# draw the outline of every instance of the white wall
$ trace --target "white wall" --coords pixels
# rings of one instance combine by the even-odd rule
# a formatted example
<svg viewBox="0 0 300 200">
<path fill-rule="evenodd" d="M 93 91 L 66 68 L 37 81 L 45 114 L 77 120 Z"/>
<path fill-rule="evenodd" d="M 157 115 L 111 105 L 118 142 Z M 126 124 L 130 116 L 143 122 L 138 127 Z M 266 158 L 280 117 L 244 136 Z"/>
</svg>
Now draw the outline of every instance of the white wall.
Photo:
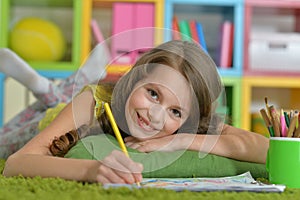
<svg viewBox="0 0 300 200">
<path fill-rule="evenodd" d="M 4 106 L 4 122 L 2 123 L 5 123 L 20 112 L 21 111 L 36 100 L 34 96 L 22 85 L 18 82 L 13 79 L 8 77 L 5 81 Z"/>
</svg>

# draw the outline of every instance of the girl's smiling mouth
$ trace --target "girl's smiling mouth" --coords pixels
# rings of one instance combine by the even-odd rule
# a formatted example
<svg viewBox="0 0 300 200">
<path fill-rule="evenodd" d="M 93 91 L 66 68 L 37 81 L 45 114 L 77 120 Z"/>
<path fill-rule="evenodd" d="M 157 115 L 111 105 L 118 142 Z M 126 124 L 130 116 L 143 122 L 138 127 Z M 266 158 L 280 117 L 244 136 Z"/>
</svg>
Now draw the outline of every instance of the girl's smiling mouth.
<svg viewBox="0 0 300 200">
<path fill-rule="evenodd" d="M 153 131 L 156 130 L 152 127 L 150 122 L 139 114 L 140 113 L 136 112 L 137 114 L 137 122 L 138 126 L 147 131 Z"/>
</svg>

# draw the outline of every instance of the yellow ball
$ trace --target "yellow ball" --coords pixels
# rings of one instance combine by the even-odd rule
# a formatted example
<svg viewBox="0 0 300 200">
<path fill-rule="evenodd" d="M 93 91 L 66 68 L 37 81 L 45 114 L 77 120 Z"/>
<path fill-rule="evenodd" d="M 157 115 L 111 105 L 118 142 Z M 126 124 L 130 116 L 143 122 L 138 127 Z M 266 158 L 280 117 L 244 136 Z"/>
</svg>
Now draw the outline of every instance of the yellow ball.
<svg viewBox="0 0 300 200">
<path fill-rule="evenodd" d="M 57 25 L 50 21 L 34 17 L 30 17 L 28 18 L 24 18 L 15 24 L 11 31 L 10 40 L 10 48 L 14 51 L 20 56 L 24 59 L 28 61 L 57 61 L 61 60 L 64 56 L 66 51 L 66 42 L 61 30 Z"/>
</svg>

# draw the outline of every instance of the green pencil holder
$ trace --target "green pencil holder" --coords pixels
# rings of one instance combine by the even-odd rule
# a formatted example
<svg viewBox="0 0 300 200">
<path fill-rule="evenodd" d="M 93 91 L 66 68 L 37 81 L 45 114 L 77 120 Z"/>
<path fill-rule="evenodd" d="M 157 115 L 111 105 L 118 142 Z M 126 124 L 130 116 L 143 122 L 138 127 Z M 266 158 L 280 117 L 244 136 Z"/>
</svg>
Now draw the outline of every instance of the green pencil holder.
<svg viewBox="0 0 300 200">
<path fill-rule="evenodd" d="M 285 185 L 290 188 L 300 188 L 300 138 L 295 138 L 275 137 L 271 137 L 270 140 L 267 158 L 266 164 L 266 168 L 269 174 L 269 181 L 274 184 L 281 184 Z"/>
</svg>

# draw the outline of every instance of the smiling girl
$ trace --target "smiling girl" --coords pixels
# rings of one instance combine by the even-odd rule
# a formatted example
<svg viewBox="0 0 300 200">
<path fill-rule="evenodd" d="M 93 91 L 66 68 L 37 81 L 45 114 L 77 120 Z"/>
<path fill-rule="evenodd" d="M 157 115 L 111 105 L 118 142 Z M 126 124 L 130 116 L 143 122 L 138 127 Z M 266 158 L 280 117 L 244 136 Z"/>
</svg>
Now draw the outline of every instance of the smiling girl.
<svg viewBox="0 0 300 200">
<path fill-rule="evenodd" d="M 214 113 L 214 103 L 222 91 L 222 85 L 215 65 L 211 58 L 196 44 L 184 41 L 171 41 L 160 45 L 141 56 L 132 69 L 118 81 L 113 90 L 110 103 L 118 125 L 128 146 L 143 152 L 149 152 L 159 150 L 171 151 L 183 149 L 208 152 L 214 154 L 239 160 L 264 163 L 268 147 L 268 139 L 260 135 L 223 124 L 219 117 Z M 82 181 L 108 183 L 133 183 L 142 179 L 143 166 L 127 157 L 122 152 L 114 151 L 101 161 L 93 160 L 63 158 L 52 156 L 62 150 L 54 141 L 73 130 L 84 125 L 91 125 L 96 118 L 105 133 L 113 133 L 102 109 L 101 102 L 110 100 L 110 96 L 100 96 L 109 90 L 100 83 L 96 86 L 86 88 L 72 100 L 55 119 L 52 123 L 7 160 L 3 175 L 12 176 L 21 174 L 25 176 L 60 177 L 66 179 Z M 205 141 L 215 141 L 214 145 L 207 147 Z"/>
</svg>

